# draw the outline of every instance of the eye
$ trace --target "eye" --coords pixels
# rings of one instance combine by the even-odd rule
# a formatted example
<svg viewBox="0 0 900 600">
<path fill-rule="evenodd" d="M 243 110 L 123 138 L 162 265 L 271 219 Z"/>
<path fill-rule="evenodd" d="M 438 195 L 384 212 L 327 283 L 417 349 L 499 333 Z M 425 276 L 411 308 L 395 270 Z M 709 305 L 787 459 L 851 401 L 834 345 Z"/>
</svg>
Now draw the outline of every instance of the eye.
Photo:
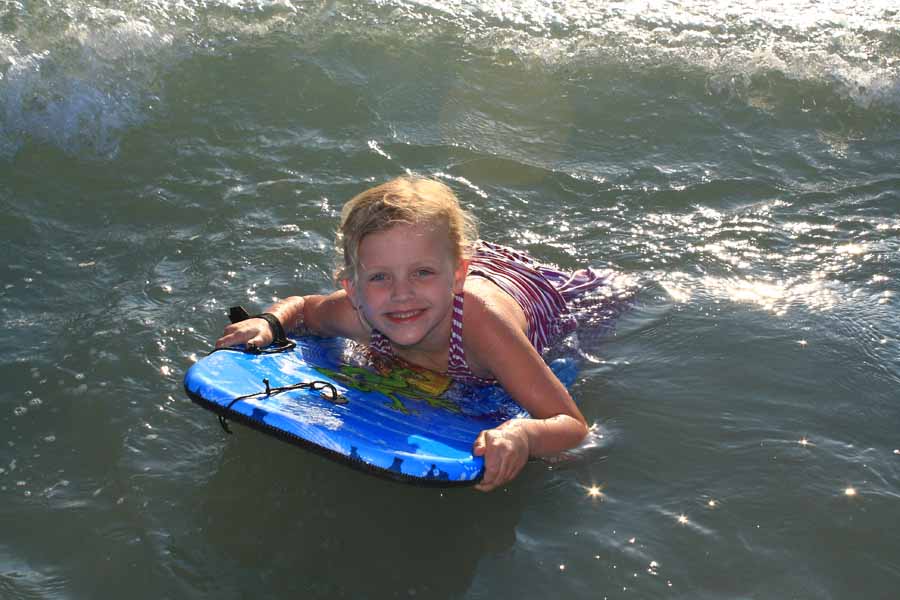
<svg viewBox="0 0 900 600">
<path fill-rule="evenodd" d="M 430 276 L 434 274 L 434 270 L 427 268 L 420 268 L 413 273 L 416 278 L 424 278 Z"/>
<path fill-rule="evenodd" d="M 386 281 L 388 279 L 388 275 L 385 273 L 377 272 L 368 276 L 367 281 L 375 283 L 380 282 Z"/>
</svg>

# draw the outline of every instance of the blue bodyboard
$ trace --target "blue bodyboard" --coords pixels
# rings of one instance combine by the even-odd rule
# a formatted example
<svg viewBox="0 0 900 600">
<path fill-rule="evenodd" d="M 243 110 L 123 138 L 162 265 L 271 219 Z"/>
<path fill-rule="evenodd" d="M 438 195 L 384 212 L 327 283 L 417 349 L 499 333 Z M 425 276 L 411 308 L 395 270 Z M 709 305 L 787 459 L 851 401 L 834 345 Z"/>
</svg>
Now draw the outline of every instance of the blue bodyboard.
<svg viewBox="0 0 900 600">
<path fill-rule="evenodd" d="M 361 360 L 355 345 L 339 338 L 290 337 L 293 347 L 277 352 L 250 353 L 239 347 L 214 351 L 194 364 L 186 373 L 184 385 L 191 400 L 226 419 L 239 422 L 279 438 L 369 472 L 397 480 L 435 486 L 472 485 L 483 476 L 483 459 L 472 455 L 472 446 L 479 433 L 510 419 L 529 416 L 500 386 L 468 386 L 406 363 Z M 559 358 L 549 366 L 567 387 L 573 383 L 578 372 L 573 360 Z"/>
</svg>

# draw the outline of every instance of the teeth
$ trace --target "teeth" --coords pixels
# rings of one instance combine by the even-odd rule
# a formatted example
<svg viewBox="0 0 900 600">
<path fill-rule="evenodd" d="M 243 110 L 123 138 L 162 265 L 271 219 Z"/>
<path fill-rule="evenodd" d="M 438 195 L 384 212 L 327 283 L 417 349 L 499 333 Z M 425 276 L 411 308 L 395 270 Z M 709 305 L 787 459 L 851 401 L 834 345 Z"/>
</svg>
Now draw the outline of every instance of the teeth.
<svg viewBox="0 0 900 600">
<path fill-rule="evenodd" d="M 393 317 L 401 319 L 408 318 L 418 313 L 418 310 L 411 310 L 413 311 L 401 312 L 396 312 L 392 314 Z"/>
</svg>

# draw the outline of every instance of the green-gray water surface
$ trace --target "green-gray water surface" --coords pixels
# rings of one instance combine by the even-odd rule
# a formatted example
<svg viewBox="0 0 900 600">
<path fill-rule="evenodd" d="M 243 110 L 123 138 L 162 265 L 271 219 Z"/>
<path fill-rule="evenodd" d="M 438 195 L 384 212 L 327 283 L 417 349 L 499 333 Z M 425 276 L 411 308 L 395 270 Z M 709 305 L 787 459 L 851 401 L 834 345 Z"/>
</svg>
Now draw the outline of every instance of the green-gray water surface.
<svg viewBox="0 0 900 600">
<path fill-rule="evenodd" d="M 900 586 L 900 285 L 900 14 L 892 1 L 742 2 L 735 0 L 584 2 L 158 0 L 141 2 L 24 1 L 0 2 L 0 377 L 0 598 L 894 598 Z M 604 337 L 586 335 L 578 348 L 582 373 L 572 392 L 597 431 L 586 446 L 559 460 L 531 462 L 516 481 L 498 493 L 422 489 L 376 479 L 241 427 L 227 437 L 211 414 L 190 403 L 181 389 L 184 372 L 218 337 L 231 304 L 260 309 L 277 297 L 331 290 L 332 239 L 342 202 L 365 187 L 408 171 L 443 178 L 481 221 L 482 237 L 521 248 L 560 267 L 608 266 L 639 283 L 635 306 Z"/>
</svg>

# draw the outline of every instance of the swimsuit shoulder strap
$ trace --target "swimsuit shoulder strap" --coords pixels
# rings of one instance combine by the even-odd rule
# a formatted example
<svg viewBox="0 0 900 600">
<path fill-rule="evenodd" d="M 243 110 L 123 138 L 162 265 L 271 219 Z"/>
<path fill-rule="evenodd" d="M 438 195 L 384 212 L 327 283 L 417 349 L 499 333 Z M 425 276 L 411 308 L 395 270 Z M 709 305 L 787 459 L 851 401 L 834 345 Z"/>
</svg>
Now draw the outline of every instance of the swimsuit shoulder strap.
<svg viewBox="0 0 900 600">
<path fill-rule="evenodd" d="M 455 294 L 454 297 L 448 360 L 448 373 L 452 374 L 455 371 L 461 369 L 468 371 L 467 365 L 465 359 L 465 352 L 462 339 L 464 294 Z"/>
<path fill-rule="evenodd" d="M 455 294 L 454 299 L 449 352 L 447 374 L 457 380 L 478 385 L 484 385 L 496 383 L 495 379 L 485 379 L 474 374 L 467 363 L 462 335 L 463 329 L 463 314 L 464 294 Z"/>
</svg>

